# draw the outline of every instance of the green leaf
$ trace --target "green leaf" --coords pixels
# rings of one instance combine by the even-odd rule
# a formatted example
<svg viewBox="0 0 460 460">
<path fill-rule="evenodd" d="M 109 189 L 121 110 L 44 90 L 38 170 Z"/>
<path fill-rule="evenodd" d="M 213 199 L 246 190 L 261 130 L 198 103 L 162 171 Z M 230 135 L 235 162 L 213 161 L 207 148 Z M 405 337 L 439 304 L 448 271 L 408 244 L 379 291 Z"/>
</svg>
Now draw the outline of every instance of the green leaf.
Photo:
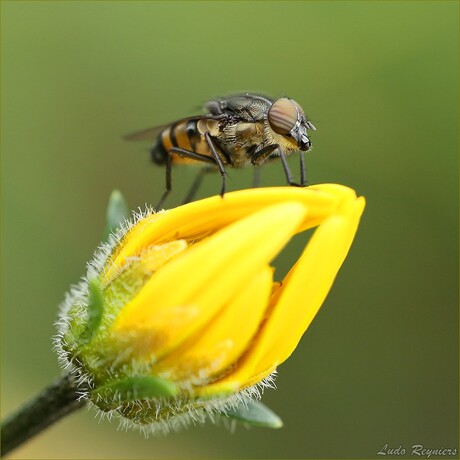
<svg viewBox="0 0 460 460">
<path fill-rule="evenodd" d="M 113 382 L 97 388 L 92 391 L 92 395 L 103 399 L 116 397 L 125 402 L 142 399 L 149 399 L 161 397 L 170 397 L 176 395 L 176 386 L 170 381 L 153 376 L 140 376 L 136 377 L 128 377 L 124 379 Z"/>
<path fill-rule="evenodd" d="M 106 225 L 103 237 L 103 241 L 107 241 L 109 235 L 117 229 L 124 220 L 130 218 L 130 212 L 127 203 L 125 199 L 120 191 L 115 189 L 112 192 L 109 199 L 106 216 Z"/>
<path fill-rule="evenodd" d="M 282 427 L 283 425 L 281 418 L 266 406 L 260 402 L 256 401 L 250 401 L 247 406 L 242 405 L 230 411 L 226 411 L 225 416 L 232 418 L 240 422 L 250 424 L 250 425 L 264 427 L 277 429 Z"/>
<path fill-rule="evenodd" d="M 85 328 L 79 337 L 81 344 L 86 344 L 90 342 L 95 335 L 99 327 L 102 318 L 104 301 L 102 290 L 98 279 L 91 279 L 88 286 L 89 291 L 88 306 L 88 317 Z"/>
</svg>

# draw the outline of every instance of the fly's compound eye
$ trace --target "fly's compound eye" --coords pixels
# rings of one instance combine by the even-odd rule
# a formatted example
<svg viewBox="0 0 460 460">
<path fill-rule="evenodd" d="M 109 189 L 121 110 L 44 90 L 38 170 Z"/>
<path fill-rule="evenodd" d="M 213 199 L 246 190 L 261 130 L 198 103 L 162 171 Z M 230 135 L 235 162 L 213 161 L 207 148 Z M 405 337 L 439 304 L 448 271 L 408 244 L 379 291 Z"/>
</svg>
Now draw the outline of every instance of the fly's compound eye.
<svg viewBox="0 0 460 460">
<path fill-rule="evenodd" d="M 288 135 L 295 126 L 298 121 L 299 113 L 295 104 L 289 98 L 280 98 L 273 103 L 268 112 L 268 120 L 271 127 L 277 134 Z"/>
</svg>

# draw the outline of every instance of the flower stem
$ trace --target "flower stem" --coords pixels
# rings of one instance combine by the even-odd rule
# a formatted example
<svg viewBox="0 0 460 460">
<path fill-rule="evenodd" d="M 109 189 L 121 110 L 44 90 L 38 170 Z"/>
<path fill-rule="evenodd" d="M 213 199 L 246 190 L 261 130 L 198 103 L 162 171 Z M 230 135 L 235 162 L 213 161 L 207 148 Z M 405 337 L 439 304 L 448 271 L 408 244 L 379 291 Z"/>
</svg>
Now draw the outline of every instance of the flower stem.
<svg viewBox="0 0 460 460">
<path fill-rule="evenodd" d="M 15 413 L 2 422 L 1 431 L 1 455 L 3 456 L 21 444 L 47 427 L 60 419 L 85 405 L 85 400 L 78 400 L 77 386 L 73 379 L 70 375 L 65 375 L 56 380 L 36 397 L 28 402 Z"/>
</svg>

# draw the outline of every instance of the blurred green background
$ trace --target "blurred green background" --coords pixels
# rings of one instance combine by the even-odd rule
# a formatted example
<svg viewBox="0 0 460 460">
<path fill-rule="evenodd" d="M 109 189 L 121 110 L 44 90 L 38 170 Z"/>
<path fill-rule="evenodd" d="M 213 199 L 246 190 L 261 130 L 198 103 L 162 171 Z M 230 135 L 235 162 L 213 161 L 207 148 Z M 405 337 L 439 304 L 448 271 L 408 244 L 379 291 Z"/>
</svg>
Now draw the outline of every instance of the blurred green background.
<svg viewBox="0 0 460 460">
<path fill-rule="evenodd" d="M 207 99 L 237 91 L 259 91 L 275 96 L 288 95 L 301 103 L 318 130 L 311 136 L 315 149 L 307 157 L 309 183 L 335 182 L 354 187 L 368 202 L 354 246 L 324 306 L 290 360 L 280 367 L 276 391 L 267 391 L 263 400 L 283 418 L 285 425 L 280 431 L 238 427 L 234 433 L 209 424 L 164 437 L 145 439 L 136 432 L 116 432 L 116 424 L 98 423 L 91 411 L 72 415 L 15 452 L 15 458 L 373 458 L 384 445 L 409 448 L 414 443 L 430 448 L 458 448 L 458 99 L 458 1 L 390 2 L 145 2 L 52 2 L 2 1 L 2 170 L 2 413 L 7 414 L 46 385 L 60 372 L 50 343 L 58 306 L 70 284 L 78 281 L 102 234 L 107 200 L 113 188 L 121 189 L 133 209 L 157 201 L 164 188 L 164 170 L 149 164 L 148 145 L 123 143 L 122 134 L 190 115 Z M 178 205 L 195 173 L 193 168 L 184 167 L 173 170 L 174 191 L 166 205 Z M 262 170 L 263 185 L 284 185 L 282 166 L 277 161 Z M 279 260 L 278 273 L 283 274 L 306 240 L 300 235 Z M 250 186 L 252 171 L 231 171 L 230 190 Z M 217 175 L 208 175 L 200 196 L 218 193 L 220 181 Z M 296 154 L 289 161 L 298 174 Z"/>
</svg>

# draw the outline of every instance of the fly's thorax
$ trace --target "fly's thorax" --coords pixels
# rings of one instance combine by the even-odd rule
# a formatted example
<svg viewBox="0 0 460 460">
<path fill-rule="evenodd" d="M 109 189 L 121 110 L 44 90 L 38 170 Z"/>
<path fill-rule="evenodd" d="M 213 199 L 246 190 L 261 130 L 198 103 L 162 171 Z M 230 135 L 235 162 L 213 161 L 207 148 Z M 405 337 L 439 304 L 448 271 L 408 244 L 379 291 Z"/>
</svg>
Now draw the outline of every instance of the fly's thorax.
<svg viewBox="0 0 460 460">
<path fill-rule="evenodd" d="M 229 124 L 223 127 L 218 136 L 220 144 L 229 158 L 231 159 L 233 167 L 243 167 L 250 164 L 252 152 L 264 142 L 264 129 L 263 122 L 241 122 Z"/>
<path fill-rule="evenodd" d="M 238 94 L 222 98 L 208 102 L 204 107 L 206 111 L 213 115 L 230 114 L 238 118 L 238 120 L 245 122 L 255 122 L 263 119 L 272 103 L 270 99 L 264 96 L 253 94 Z"/>
</svg>

